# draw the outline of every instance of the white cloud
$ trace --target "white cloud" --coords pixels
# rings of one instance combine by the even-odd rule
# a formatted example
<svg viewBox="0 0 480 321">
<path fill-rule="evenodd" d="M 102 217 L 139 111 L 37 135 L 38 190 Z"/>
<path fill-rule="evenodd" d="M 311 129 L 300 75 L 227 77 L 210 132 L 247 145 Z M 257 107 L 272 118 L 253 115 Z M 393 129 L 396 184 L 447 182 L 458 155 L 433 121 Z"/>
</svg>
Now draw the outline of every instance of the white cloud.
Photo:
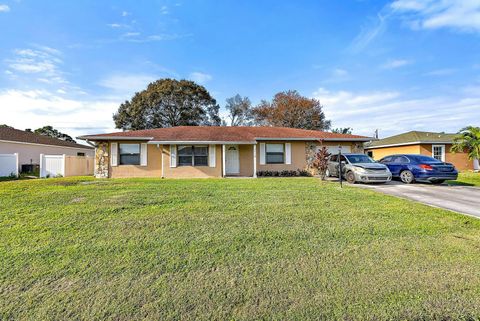
<svg viewBox="0 0 480 321">
<path fill-rule="evenodd" d="M 122 26 L 122 24 L 114 23 L 110 23 L 112 24 L 108 24 L 106 25 L 112 28 L 121 28 Z"/>
<path fill-rule="evenodd" d="M 114 130 L 114 124 L 112 119 L 112 115 L 117 109 L 119 104 L 119 100 L 92 99 L 93 100 L 77 100 L 69 98 L 62 98 L 61 92 L 57 93 L 45 90 L 12 90 L 0 90 L 0 112 L 2 115 L 2 122 L 19 129 L 34 128 L 50 125 L 72 136 L 76 136 L 89 133 L 107 132 Z"/>
<path fill-rule="evenodd" d="M 395 60 L 390 60 L 385 63 L 381 66 L 384 69 L 393 69 L 408 65 L 412 63 L 411 61 L 402 59 L 393 59 Z"/>
<path fill-rule="evenodd" d="M 168 7 L 164 5 L 165 6 L 162 6 L 160 11 L 162 15 L 163 14 L 164 15 L 169 14 L 169 12 Z"/>
<path fill-rule="evenodd" d="M 61 52 L 53 48 L 42 46 L 36 46 L 35 49 L 28 48 L 26 49 L 16 49 L 12 58 L 6 60 L 11 74 L 12 76 L 14 71 L 19 74 L 23 74 L 28 80 L 32 80 L 32 74 L 33 74 L 39 77 L 37 79 L 43 82 L 55 83 L 67 83 L 59 67 L 63 64 L 61 57 Z"/>
<path fill-rule="evenodd" d="M 204 84 L 213 79 L 213 77 L 209 74 L 204 73 L 200 72 L 192 72 L 189 76 L 188 78 L 191 80 L 200 84 Z"/>
<path fill-rule="evenodd" d="M 431 71 L 424 74 L 424 75 L 429 76 L 445 76 L 450 75 L 456 72 L 456 69 L 448 68 L 444 68 L 446 69 L 440 69 Z"/>
<path fill-rule="evenodd" d="M 391 8 L 396 12 L 403 15 L 403 18 L 407 20 L 412 27 L 426 29 L 451 28 L 459 31 L 476 32 L 480 32 L 480 1 L 476 0 L 444 0 L 440 1 L 432 0 L 396 0 L 391 4 Z"/>
<path fill-rule="evenodd" d="M 129 99 L 136 92 L 143 90 L 147 88 L 148 84 L 160 78 L 154 75 L 146 74 L 115 74 L 101 80 L 99 83 L 100 86 L 107 88 L 111 90 L 119 96 L 123 97 L 123 99 Z"/>
<path fill-rule="evenodd" d="M 136 37 L 141 35 L 141 33 L 139 32 L 129 32 L 125 33 L 121 36 L 124 37 Z"/>
<path fill-rule="evenodd" d="M 132 13 L 130 13 L 126 11 L 122 11 L 121 15 L 123 16 L 121 17 L 125 17 L 130 15 Z"/>
<path fill-rule="evenodd" d="M 362 92 L 340 91 L 331 91 L 321 88 L 313 93 L 313 97 L 320 100 L 323 105 L 327 118 L 332 120 L 334 127 L 353 127 L 356 134 L 372 135 L 375 129 L 379 129 L 382 137 L 411 130 L 425 130 L 455 132 L 469 124 L 474 120 L 478 120 L 478 107 L 480 103 L 480 93 L 473 94 L 471 88 L 466 89 L 458 97 L 443 97 L 439 95 L 417 98 L 407 97 L 398 92 L 392 91 Z M 456 115 L 451 115 L 454 110 Z"/>
<path fill-rule="evenodd" d="M 8 12 L 10 11 L 10 7 L 9 6 L 4 4 L 0 4 L 0 12 Z"/>
<path fill-rule="evenodd" d="M 345 70 L 340 68 L 335 68 L 337 69 L 334 69 L 332 74 L 336 77 L 344 77 L 348 75 L 348 71 Z"/>
<path fill-rule="evenodd" d="M 377 15 L 374 19 L 371 18 L 368 25 L 363 26 L 359 34 L 355 38 L 349 46 L 348 51 L 355 53 L 361 52 L 363 50 L 373 41 L 385 31 L 387 26 L 387 21 L 392 11 L 385 6 Z"/>
</svg>

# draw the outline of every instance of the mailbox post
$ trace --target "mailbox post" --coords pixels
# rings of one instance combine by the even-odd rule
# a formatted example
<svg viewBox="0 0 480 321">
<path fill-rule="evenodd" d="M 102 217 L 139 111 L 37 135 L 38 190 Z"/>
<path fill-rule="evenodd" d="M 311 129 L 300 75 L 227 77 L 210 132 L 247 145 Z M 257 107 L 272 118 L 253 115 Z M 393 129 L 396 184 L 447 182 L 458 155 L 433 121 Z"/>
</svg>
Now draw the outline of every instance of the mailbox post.
<svg viewBox="0 0 480 321">
<path fill-rule="evenodd" d="M 342 147 L 343 146 L 339 145 L 339 152 L 338 156 L 339 168 L 339 180 L 341 188 L 343 188 L 343 179 L 342 166 L 342 162 L 341 158 L 342 154 Z"/>
</svg>

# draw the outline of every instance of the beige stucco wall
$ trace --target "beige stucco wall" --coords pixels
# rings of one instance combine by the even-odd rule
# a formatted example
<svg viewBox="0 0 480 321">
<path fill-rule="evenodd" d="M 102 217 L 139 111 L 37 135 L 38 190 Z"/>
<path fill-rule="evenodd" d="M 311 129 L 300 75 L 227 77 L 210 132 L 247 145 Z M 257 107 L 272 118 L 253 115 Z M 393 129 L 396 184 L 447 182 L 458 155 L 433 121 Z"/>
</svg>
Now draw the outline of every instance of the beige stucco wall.
<svg viewBox="0 0 480 321">
<path fill-rule="evenodd" d="M 275 171 L 290 170 L 305 169 L 307 164 L 306 157 L 306 146 L 305 141 L 288 141 L 288 143 L 291 143 L 291 164 L 270 164 L 260 165 L 260 144 L 257 144 L 257 171 L 265 171 L 263 170 Z M 287 143 L 287 141 L 273 141 L 271 142 L 264 142 L 267 143 Z"/>
<path fill-rule="evenodd" d="M 161 155 L 161 144 L 158 148 L 157 145 L 149 144 L 147 147 L 147 166 L 133 165 L 124 165 L 110 166 L 110 177 L 114 178 L 131 177 L 161 177 L 162 172 Z M 142 143 L 140 142 L 127 142 L 130 143 Z M 127 143 L 126 141 L 121 143 Z M 110 145 L 109 148 L 110 151 Z M 119 154 L 118 157 L 119 160 Z"/>
<path fill-rule="evenodd" d="M 19 153 L 19 165 L 21 170 L 21 164 L 40 164 L 40 154 L 55 155 L 60 155 L 64 154 L 66 155 L 75 156 L 79 153 L 85 153 L 86 156 L 94 157 L 94 150 L 92 149 L 73 148 L 67 147 L 46 145 L 21 143 L 7 142 L 0 141 L 0 154 L 8 154 Z"/>
<path fill-rule="evenodd" d="M 379 160 L 384 157 L 389 155 L 398 154 L 419 154 L 428 156 L 432 156 L 432 144 L 417 144 L 415 145 L 401 146 L 370 149 L 367 150 L 373 152 L 373 157 L 375 160 Z M 468 159 L 467 153 L 451 153 L 451 144 L 445 144 L 445 161 L 452 164 L 459 170 L 473 170 L 473 161 L 469 160 Z"/>
<path fill-rule="evenodd" d="M 126 165 L 110 166 L 109 173 L 109 177 L 115 178 L 126 177 L 155 177 L 176 178 L 198 178 L 221 177 L 223 173 L 222 166 L 222 145 L 215 145 L 216 161 L 215 167 L 203 166 L 184 166 L 170 167 L 170 145 L 160 145 L 148 144 L 148 153 L 147 166 L 131 165 Z M 288 170 L 306 169 L 307 165 L 307 145 L 305 141 L 289 141 L 291 144 L 291 164 L 270 164 L 260 165 L 260 144 L 255 145 L 257 158 L 256 163 L 256 171 L 267 170 L 275 171 Z M 250 177 L 254 175 L 253 156 L 253 145 L 239 144 L 240 176 Z M 353 151 L 357 144 L 353 143 L 344 142 L 340 143 L 322 143 L 326 146 L 337 146 L 340 144 L 344 146 L 351 146 Z M 275 141 L 275 143 L 286 143 L 286 141 Z M 162 157 L 163 159 L 163 172 L 162 169 Z M 142 143 L 140 142 L 129 142 L 132 143 Z M 316 144 L 320 147 L 320 142 Z M 110 152 L 110 143 L 108 149 Z"/>
<path fill-rule="evenodd" d="M 468 159 L 468 156 L 466 152 L 460 153 L 452 153 L 451 150 L 452 144 L 445 144 L 445 162 L 453 164 L 458 170 L 462 171 L 469 170 L 473 170 L 473 161 Z M 420 147 L 422 155 L 432 156 L 432 144 L 422 144 Z M 442 143 L 438 145 L 443 145 Z"/>
<path fill-rule="evenodd" d="M 170 145 L 163 145 L 164 178 L 201 178 L 218 177 L 222 177 L 222 149 L 221 145 L 215 145 L 216 153 L 215 167 L 203 166 L 184 166 L 170 167 Z"/>
<path fill-rule="evenodd" d="M 382 148 L 369 149 L 366 151 L 370 151 L 373 153 L 373 157 L 375 160 L 379 160 L 383 158 L 384 157 L 395 154 L 419 154 L 421 153 L 420 149 L 420 145 L 409 145 L 407 146 L 388 147 Z"/>
<path fill-rule="evenodd" d="M 240 172 L 239 175 L 240 176 L 250 177 L 254 175 L 253 171 L 254 164 L 253 161 L 253 151 L 254 145 L 239 145 Z M 257 165 L 258 167 L 259 157 L 259 149 L 257 149 Z M 255 147 L 258 148 L 258 145 Z"/>
</svg>

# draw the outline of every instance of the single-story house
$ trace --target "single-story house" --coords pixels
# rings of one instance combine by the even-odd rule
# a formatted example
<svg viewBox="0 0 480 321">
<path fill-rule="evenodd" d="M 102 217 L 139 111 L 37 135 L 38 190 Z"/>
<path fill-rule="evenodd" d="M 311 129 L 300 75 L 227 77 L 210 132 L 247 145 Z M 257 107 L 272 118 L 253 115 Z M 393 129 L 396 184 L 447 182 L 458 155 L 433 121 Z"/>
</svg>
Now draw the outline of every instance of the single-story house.
<svg viewBox="0 0 480 321">
<path fill-rule="evenodd" d="M 94 156 L 94 147 L 83 145 L 58 139 L 8 127 L 0 127 L 0 154 L 12 154 L 17 153 L 18 155 L 19 171 L 23 165 L 27 164 L 32 165 L 40 165 L 40 154 L 76 156 Z"/>
<path fill-rule="evenodd" d="M 377 161 L 388 155 L 399 154 L 415 154 L 431 156 L 441 161 L 451 163 L 459 170 L 469 170 L 478 169 L 478 161 L 469 160 L 466 152 L 456 153 L 451 152 L 452 143 L 456 134 L 416 131 L 412 131 L 401 134 L 370 142 L 365 144 L 365 149 L 367 153 Z"/>
<path fill-rule="evenodd" d="M 257 172 L 266 170 L 275 171 L 305 169 L 310 169 L 317 150 L 321 145 L 336 153 L 341 145 L 343 152 L 363 152 L 363 143 L 372 140 L 369 137 L 290 128 L 270 127 L 228 127 L 206 126 L 179 126 L 181 127 L 164 128 L 82 136 L 77 138 L 83 139 L 96 147 L 95 176 L 104 178 L 133 177 L 153 177 L 180 178 L 237 176 L 256 177 Z"/>
</svg>

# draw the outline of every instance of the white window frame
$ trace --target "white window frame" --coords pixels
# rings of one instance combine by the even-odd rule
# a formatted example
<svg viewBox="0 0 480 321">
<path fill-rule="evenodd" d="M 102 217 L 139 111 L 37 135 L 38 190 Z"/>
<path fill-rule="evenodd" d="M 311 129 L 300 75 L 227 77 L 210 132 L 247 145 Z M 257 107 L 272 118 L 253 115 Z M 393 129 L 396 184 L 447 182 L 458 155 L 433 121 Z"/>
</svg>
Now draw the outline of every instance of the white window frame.
<svg viewBox="0 0 480 321">
<path fill-rule="evenodd" d="M 446 146 L 444 145 L 432 145 L 432 157 L 435 158 L 435 148 L 441 148 L 442 152 L 441 156 L 441 160 L 439 161 L 445 162 L 445 160 Z"/>
<path fill-rule="evenodd" d="M 141 143 L 134 143 L 122 142 L 117 144 L 117 166 L 141 166 L 142 162 L 142 153 L 141 149 L 142 149 Z M 121 159 L 121 145 L 138 145 L 139 153 L 138 152 L 139 157 L 139 161 L 138 164 L 122 164 Z"/>
<path fill-rule="evenodd" d="M 286 162 L 286 151 L 285 144 L 283 143 L 266 143 L 265 148 L 265 156 L 266 164 L 272 165 L 281 164 L 285 164 Z M 283 155 L 282 162 L 269 162 L 268 160 L 268 156 L 269 152 L 268 151 L 268 146 L 270 145 L 281 145 L 282 147 L 282 153 Z M 270 153 L 272 153 L 271 151 Z M 277 151 L 276 153 L 278 153 Z"/>
<path fill-rule="evenodd" d="M 210 167 L 210 163 L 211 158 L 210 151 L 210 146 L 212 145 L 204 145 L 202 144 L 190 145 L 180 144 L 182 145 L 177 145 L 177 150 L 176 161 L 177 167 Z M 192 164 L 190 165 L 180 165 L 179 161 L 179 157 L 183 155 L 179 155 L 179 147 L 183 147 L 181 146 L 192 147 L 193 147 L 193 151 L 195 147 L 202 147 L 202 148 L 206 147 L 207 149 L 207 155 L 196 155 L 199 156 L 203 156 L 207 157 L 207 165 L 196 165 L 195 162 L 195 153 L 192 154 Z"/>
</svg>

